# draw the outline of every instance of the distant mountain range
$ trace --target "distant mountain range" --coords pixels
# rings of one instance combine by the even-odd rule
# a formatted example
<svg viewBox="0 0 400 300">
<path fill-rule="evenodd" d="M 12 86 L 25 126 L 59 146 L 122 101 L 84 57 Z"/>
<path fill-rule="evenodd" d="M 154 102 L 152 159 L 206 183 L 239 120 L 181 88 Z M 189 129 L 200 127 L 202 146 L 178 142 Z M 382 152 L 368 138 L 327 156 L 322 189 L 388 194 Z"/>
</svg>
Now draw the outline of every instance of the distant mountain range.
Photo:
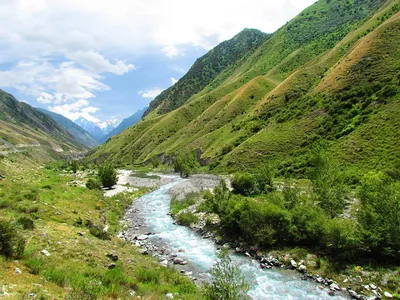
<svg viewBox="0 0 400 300">
<path fill-rule="evenodd" d="M 96 124 L 80 116 L 76 121 L 75 119 L 75 124 L 90 134 L 97 143 L 97 144 L 101 144 L 105 142 L 112 137 L 120 133 L 124 130 L 136 124 L 142 117 L 144 113 L 148 107 L 146 107 L 140 110 L 139 110 L 132 115 L 125 119 L 120 123 L 116 120 L 110 120 L 100 124 Z"/>
<path fill-rule="evenodd" d="M 53 118 L 53 119 L 67 131 L 78 141 L 83 145 L 89 148 L 92 148 L 98 145 L 99 143 L 93 138 L 91 134 L 69 119 L 59 114 L 52 112 L 46 110 L 41 108 L 37 108 L 37 109 Z"/>
<path fill-rule="evenodd" d="M 106 142 L 107 140 L 116 135 L 120 133 L 126 129 L 134 125 L 141 120 L 142 117 L 145 112 L 148 108 L 148 107 L 142 108 L 144 109 L 139 110 L 132 115 L 127 118 L 123 119 L 123 121 L 115 128 L 112 131 L 105 135 L 103 139 L 102 138 L 102 143 Z"/>
<path fill-rule="evenodd" d="M 95 140 L 98 144 L 101 144 L 104 137 L 106 133 L 96 124 L 82 117 L 79 117 L 76 121 L 75 119 L 75 124 L 76 124 L 89 133 Z M 106 126 L 108 131 L 109 127 L 107 126 Z"/>
</svg>

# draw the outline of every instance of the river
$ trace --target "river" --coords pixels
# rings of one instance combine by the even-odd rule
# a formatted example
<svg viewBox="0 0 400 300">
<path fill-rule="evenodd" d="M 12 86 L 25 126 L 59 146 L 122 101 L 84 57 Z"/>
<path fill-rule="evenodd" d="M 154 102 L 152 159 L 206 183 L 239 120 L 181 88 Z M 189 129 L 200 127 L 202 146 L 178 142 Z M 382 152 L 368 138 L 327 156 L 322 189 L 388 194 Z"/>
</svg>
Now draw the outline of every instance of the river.
<svg viewBox="0 0 400 300">
<path fill-rule="evenodd" d="M 186 227 L 174 224 L 173 218 L 168 214 L 170 209 L 170 197 L 167 190 L 184 180 L 175 176 L 164 176 L 171 178 L 172 182 L 164 185 L 152 192 L 145 195 L 135 201 L 126 214 L 134 224 L 128 232 L 131 237 L 149 230 L 152 234 L 147 238 L 152 244 L 167 249 L 167 253 L 175 254 L 189 263 L 181 268 L 191 272 L 196 278 L 203 278 L 209 276 L 208 272 L 216 261 L 217 245 L 211 240 L 202 238 L 199 234 Z M 232 262 L 238 266 L 250 284 L 251 288 L 248 294 L 254 299 L 332 299 L 327 293 L 327 287 L 322 291 L 315 282 L 301 280 L 300 274 L 294 271 L 276 268 L 268 270 L 261 269 L 258 262 L 242 255 L 231 253 Z M 349 299 L 344 296 L 336 295 L 334 299 Z M 137 227 L 139 219 L 142 227 Z"/>
</svg>

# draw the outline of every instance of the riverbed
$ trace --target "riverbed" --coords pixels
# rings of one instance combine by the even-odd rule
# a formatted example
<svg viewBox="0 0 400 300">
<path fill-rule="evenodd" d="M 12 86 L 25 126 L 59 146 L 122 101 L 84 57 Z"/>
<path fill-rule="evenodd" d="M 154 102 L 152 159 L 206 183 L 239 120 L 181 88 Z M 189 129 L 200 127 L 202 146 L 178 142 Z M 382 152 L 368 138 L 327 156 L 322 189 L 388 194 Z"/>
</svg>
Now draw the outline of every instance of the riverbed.
<svg viewBox="0 0 400 300">
<path fill-rule="evenodd" d="M 171 263 L 170 258 L 176 257 L 185 263 L 177 266 L 182 272 L 188 274 L 196 280 L 206 280 L 210 278 L 209 271 L 217 260 L 218 246 L 211 240 L 205 239 L 199 234 L 186 227 L 177 225 L 169 214 L 171 194 L 168 192 L 178 185 L 184 184 L 185 180 L 173 175 L 162 175 L 163 182 L 170 182 L 160 186 L 155 190 L 137 199 L 127 211 L 125 217 L 125 221 L 128 227 L 124 234 L 124 239 L 145 247 L 159 259 L 162 264 L 167 265 Z M 243 255 L 231 253 L 232 262 L 238 266 L 249 283 L 251 288 L 248 294 L 254 299 L 332 299 L 328 294 L 328 287 L 322 290 L 319 285 L 312 281 L 302 280 L 298 272 L 278 268 L 266 270 L 260 268 L 258 262 Z M 336 295 L 334 299 L 348 299 L 342 295 Z M 140 242 L 136 239 L 141 235 Z"/>
</svg>

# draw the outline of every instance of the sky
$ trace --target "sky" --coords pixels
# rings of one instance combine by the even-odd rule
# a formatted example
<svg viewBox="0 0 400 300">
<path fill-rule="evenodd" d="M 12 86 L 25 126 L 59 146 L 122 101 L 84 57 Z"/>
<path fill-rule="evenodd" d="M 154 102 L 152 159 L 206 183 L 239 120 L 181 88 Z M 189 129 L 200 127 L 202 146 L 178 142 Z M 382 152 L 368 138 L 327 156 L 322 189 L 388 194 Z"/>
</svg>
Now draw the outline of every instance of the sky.
<svg viewBox="0 0 400 300">
<path fill-rule="evenodd" d="M 163 90 L 172 85 L 187 72 L 195 60 L 223 41 L 231 38 L 245 28 L 255 28 L 271 34 L 316 0 L 201 0 L 111 0 L 0 0 L 0 88 L 12 94 L 19 100 L 63 115 L 73 120 L 82 117 L 99 124 L 111 120 L 122 120 L 147 105 Z"/>
</svg>

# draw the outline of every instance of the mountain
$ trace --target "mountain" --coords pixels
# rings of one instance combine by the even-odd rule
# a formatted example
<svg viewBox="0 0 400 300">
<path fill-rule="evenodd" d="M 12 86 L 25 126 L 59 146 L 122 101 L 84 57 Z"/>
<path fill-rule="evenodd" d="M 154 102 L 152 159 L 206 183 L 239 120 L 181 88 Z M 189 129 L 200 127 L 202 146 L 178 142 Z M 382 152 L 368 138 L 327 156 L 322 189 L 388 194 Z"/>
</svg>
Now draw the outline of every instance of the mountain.
<svg viewBox="0 0 400 300">
<path fill-rule="evenodd" d="M 160 114 L 166 113 L 179 107 L 195 94 L 199 92 L 204 88 L 226 69 L 237 64 L 246 56 L 250 55 L 254 49 L 270 36 L 256 29 L 245 29 L 230 40 L 221 43 L 205 55 L 197 59 L 186 75 L 181 78 L 175 85 L 164 91 L 152 101 L 145 115 L 155 110 Z"/>
<path fill-rule="evenodd" d="M 80 143 L 88 148 L 92 148 L 98 145 L 98 144 L 90 134 L 79 126 L 67 118 L 59 114 L 52 112 L 46 110 L 41 108 L 37 108 L 37 109 L 53 118 L 56 122 L 60 125 L 76 139 Z"/>
<path fill-rule="evenodd" d="M 141 119 L 148 107 L 146 107 L 140 110 L 139 110 L 132 115 L 127 118 L 123 119 L 121 123 L 115 128 L 110 132 L 103 137 L 102 143 L 106 142 L 108 140 L 112 137 L 120 133 L 126 129 L 134 125 L 141 120 Z"/>
<path fill-rule="evenodd" d="M 26 103 L 17 101 L 12 95 L 0 89 L 0 151 L 2 155 L 11 153 L 22 152 L 34 157 L 41 161 L 51 160 L 54 157 L 66 154 L 76 153 L 86 150 L 86 147 L 81 144 L 70 134 L 54 120 L 48 115 L 34 108 Z"/>
<path fill-rule="evenodd" d="M 328 141 L 332 152 L 340 162 L 355 170 L 392 169 L 400 162 L 399 118 L 400 112 L 400 0 L 345 1 L 319 0 L 271 35 L 265 37 L 224 67 L 222 71 L 214 72 L 210 64 L 201 64 L 199 59 L 184 77 L 154 100 L 143 119 L 91 153 L 89 158 L 94 160 L 107 159 L 122 164 L 143 163 L 156 156 L 164 157 L 196 150 L 202 163 L 217 171 L 231 171 L 255 168 L 264 163 L 276 164 L 281 174 L 296 174 L 300 176 L 307 172 L 309 152 L 315 141 L 322 138 Z M 204 56 L 210 58 L 223 43 Z M 253 31 L 243 31 L 240 38 L 250 35 Z M 229 40 L 232 49 L 237 49 L 235 41 Z M 193 82 L 193 89 L 188 85 Z"/>
<path fill-rule="evenodd" d="M 99 127 L 106 136 L 108 134 L 117 127 L 121 123 L 116 119 L 112 119 L 107 121 L 106 121 L 100 124 L 99 123 Z"/>
<path fill-rule="evenodd" d="M 76 121 L 75 119 L 75 124 L 76 124 L 89 133 L 95 140 L 98 144 L 100 144 L 105 135 L 101 128 L 96 124 L 82 117 L 79 117 Z"/>
</svg>

